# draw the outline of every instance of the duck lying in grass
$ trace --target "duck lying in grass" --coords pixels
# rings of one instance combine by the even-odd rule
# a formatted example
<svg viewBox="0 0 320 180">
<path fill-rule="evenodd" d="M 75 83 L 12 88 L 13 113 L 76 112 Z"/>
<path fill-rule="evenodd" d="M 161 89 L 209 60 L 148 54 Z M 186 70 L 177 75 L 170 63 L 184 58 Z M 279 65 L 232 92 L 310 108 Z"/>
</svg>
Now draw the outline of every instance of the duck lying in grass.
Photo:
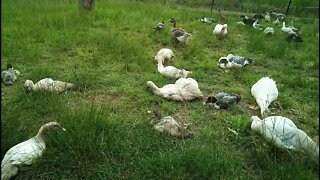
<svg viewBox="0 0 320 180">
<path fill-rule="evenodd" d="M 218 66 L 223 69 L 228 68 L 238 68 L 243 67 L 247 65 L 252 63 L 253 61 L 252 59 L 236 55 L 230 54 L 226 57 L 221 57 L 219 60 Z"/>
<path fill-rule="evenodd" d="M 247 25 L 252 26 L 255 21 L 255 19 L 251 18 L 247 17 L 249 16 L 241 15 L 240 17 L 242 18 L 242 22 Z"/>
<path fill-rule="evenodd" d="M 172 33 L 173 38 L 174 38 L 176 43 L 178 43 L 187 44 L 188 40 L 188 39 L 191 35 L 192 34 L 188 33 L 184 30 L 180 28 L 176 28 L 176 19 L 172 18 L 170 18 L 169 22 L 172 23 L 173 27 L 171 31 Z"/>
<path fill-rule="evenodd" d="M 159 23 L 155 26 L 154 25 L 155 32 L 158 31 L 160 31 L 164 29 L 165 27 L 165 25 L 163 21 Z"/>
<path fill-rule="evenodd" d="M 269 111 L 268 108 L 271 103 L 277 99 L 278 95 L 278 90 L 276 84 L 274 80 L 268 77 L 264 77 L 257 81 L 251 88 L 251 93 L 252 95 L 255 99 L 257 103 L 260 108 L 262 118 L 267 117 Z"/>
<path fill-rule="evenodd" d="M 157 87 L 152 81 L 147 81 L 147 86 L 150 87 L 154 94 L 170 100 L 179 101 L 185 101 L 203 97 L 202 93 L 199 88 L 197 83 L 194 79 L 190 78 L 180 78 L 174 83 L 176 84 L 170 84 L 166 85 L 161 88 Z"/>
<path fill-rule="evenodd" d="M 37 135 L 32 138 L 28 140 L 18 144 L 9 149 L 5 155 L 1 163 L 1 180 L 8 180 L 15 176 L 18 172 L 18 168 L 23 165 L 31 165 L 36 159 L 41 157 L 43 154 L 46 148 L 46 138 L 49 132 L 55 130 L 61 130 L 66 131 L 59 123 L 55 122 L 49 122 L 41 127 Z"/>
<path fill-rule="evenodd" d="M 319 146 L 304 132 L 296 127 L 296 125 L 289 119 L 285 117 L 279 116 L 271 116 L 266 118 L 262 120 L 256 116 L 251 116 L 251 129 L 255 132 L 260 134 L 268 141 L 272 143 L 279 148 L 284 149 L 296 151 L 301 151 L 311 156 L 315 161 L 319 161 Z"/>
<path fill-rule="evenodd" d="M 50 79 L 52 78 L 45 78 L 39 81 L 35 84 L 30 80 L 26 80 L 24 84 L 24 89 L 25 87 L 26 92 L 37 91 L 52 91 L 61 92 L 75 88 L 75 84 L 61 81 Z"/>
<path fill-rule="evenodd" d="M 2 81 L 5 85 L 13 85 L 14 83 L 17 79 L 20 74 L 21 73 L 17 70 L 15 70 L 11 64 L 7 64 L 7 70 L 6 70 L 1 73 L 1 77 Z"/>
<path fill-rule="evenodd" d="M 220 39 L 224 38 L 227 34 L 227 29 L 228 25 L 227 24 L 221 25 L 223 24 L 217 24 L 214 29 L 213 31 L 213 35 L 214 35 L 219 39 Z"/>
<path fill-rule="evenodd" d="M 238 104 L 241 98 L 239 95 L 232 93 L 221 92 L 213 96 L 208 97 L 206 101 L 202 103 L 204 104 L 202 105 L 207 105 L 212 106 L 217 109 L 227 109 L 231 106 L 235 104 Z"/>
<path fill-rule="evenodd" d="M 179 78 L 183 77 L 185 78 L 192 73 L 192 71 L 188 71 L 184 69 L 177 69 L 176 67 L 172 66 L 168 66 L 164 67 L 164 65 L 163 65 L 161 60 L 158 60 L 158 68 L 157 68 L 159 73 L 164 76 L 172 78 Z"/>
<path fill-rule="evenodd" d="M 264 26 L 258 23 L 258 19 L 257 18 L 253 24 L 253 27 L 256 29 L 261 31 L 264 30 Z"/>
<path fill-rule="evenodd" d="M 157 63 L 159 60 L 163 63 L 161 64 L 170 64 L 168 63 L 172 60 L 171 59 L 175 57 L 175 56 L 172 50 L 167 48 L 161 48 L 163 49 L 159 50 L 157 54 L 154 58 Z"/>
<path fill-rule="evenodd" d="M 181 125 L 181 123 L 177 122 L 172 116 L 161 117 L 160 113 L 154 112 L 154 117 L 151 121 L 150 124 L 153 125 L 154 129 L 159 132 L 167 134 L 173 137 L 186 138 L 192 138 L 193 134 L 192 132 L 187 129 L 189 127 L 186 125 Z"/>
<path fill-rule="evenodd" d="M 272 27 L 268 27 L 264 29 L 264 33 L 268 35 L 273 35 L 274 33 L 274 29 Z"/>
<path fill-rule="evenodd" d="M 204 16 L 201 18 L 197 18 L 199 22 L 200 22 L 208 24 L 212 24 L 215 20 L 216 19 L 210 18 Z"/>
</svg>

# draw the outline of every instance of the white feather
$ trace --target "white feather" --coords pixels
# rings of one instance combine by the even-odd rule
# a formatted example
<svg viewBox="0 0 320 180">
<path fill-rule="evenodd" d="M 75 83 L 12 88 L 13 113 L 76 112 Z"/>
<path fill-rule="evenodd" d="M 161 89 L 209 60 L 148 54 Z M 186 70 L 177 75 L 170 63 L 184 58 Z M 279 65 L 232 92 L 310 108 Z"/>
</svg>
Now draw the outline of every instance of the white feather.
<svg viewBox="0 0 320 180">
<path fill-rule="evenodd" d="M 268 77 L 263 77 L 252 86 L 251 91 L 252 96 L 256 99 L 256 101 L 260 108 L 261 112 L 261 116 L 264 117 L 266 116 L 268 111 L 268 107 L 273 101 L 277 99 L 278 95 L 278 90 L 276 84 L 274 80 Z"/>
</svg>

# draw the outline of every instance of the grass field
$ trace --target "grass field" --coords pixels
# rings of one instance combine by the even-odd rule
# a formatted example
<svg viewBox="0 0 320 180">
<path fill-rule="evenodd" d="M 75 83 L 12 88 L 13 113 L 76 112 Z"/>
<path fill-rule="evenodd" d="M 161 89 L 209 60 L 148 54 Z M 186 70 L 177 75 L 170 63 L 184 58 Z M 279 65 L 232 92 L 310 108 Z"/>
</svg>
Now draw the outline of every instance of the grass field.
<svg viewBox="0 0 320 180">
<path fill-rule="evenodd" d="M 256 103 L 250 92 L 251 86 L 263 76 L 269 76 L 277 82 L 279 97 L 271 106 L 271 113 L 291 118 L 299 128 L 303 130 L 318 143 L 319 139 L 319 39 L 316 35 L 319 31 L 319 19 L 294 18 L 294 25 L 303 32 L 304 43 L 287 43 L 280 27 L 275 27 L 275 36 L 268 37 L 252 28 L 237 26 L 236 22 L 241 20 L 238 15 L 228 14 L 228 38 L 221 41 L 212 36 L 213 25 L 200 24 L 195 17 L 210 16 L 218 18 L 217 13 L 210 15 L 208 10 L 181 8 L 175 6 L 129 1 L 97 1 L 95 10 L 91 12 L 79 11 L 77 1 L 24 0 L 2 1 L 1 61 L 2 71 L 8 62 L 23 74 L 14 85 L 9 87 L 2 85 L 1 118 L 1 158 L 14 145 L 34 136 L 43 124 L 50 121 L 58 121 L 68 132 L 54 132 L 50 134 L 46 151 L 43 157 L 30 167 L 23 167 L 16 179 L 315 179 L 319 178 L 318 166 L 303 154 L 279 150 L 250 130 L 250 116 L 260 115 L 260 111 L 248 108 Z M 163 47 L 171 48 L 177 57 L 171 63 L 177 67 L 194 71 L 191 77 L 197 80 L 200 88 L 205 96 L 224 91 L 239 93 L 242 98 L 239 104 L 227 110 L 218 110 L 202 105 L 202 100 L 181 103 L 166 100 L 153 94 L 145 83 L 150 80 L 161 86 L 175 82 L 175 80 L 162 77 L 157 71 L 153 56 Z M 154 131 L 149 124 L 150 116 L 146 111 L 160 109 L 163 115 L 170 115 L 180 120 L 191 124 L 191 129 L 195 134 L 194 138 L 186 140 L 170 138 Z M 24 93 L 23 84 L 26 79 L 37 81 L 46 77 L 82 84 L 87 88 L 80 91 L 71 91 L 64 93 Z M 216 66 L 219 58 L 230 53 L 242 55 L 254 59 L 254 63 L 244 68 L 225 72 Z M 167 21 L 172 17 L 177 18 L 177 26 L 193 34 L 187 47 L 174 47 L 170 32 L 171 27 Z M 166 22 L 166 29 L 161 33 L 154 34 L 152 27 L 161 20 Z M 228 127 L 237 131 L 238 136 L 228 131 Z"/>
</svg>

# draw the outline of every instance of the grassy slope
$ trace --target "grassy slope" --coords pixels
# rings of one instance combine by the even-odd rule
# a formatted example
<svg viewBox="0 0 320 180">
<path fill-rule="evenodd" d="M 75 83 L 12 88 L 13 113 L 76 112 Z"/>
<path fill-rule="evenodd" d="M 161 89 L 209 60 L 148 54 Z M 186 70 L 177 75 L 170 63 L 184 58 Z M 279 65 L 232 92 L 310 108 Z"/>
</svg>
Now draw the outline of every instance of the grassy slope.
<svg viewBox="0 0 320 180">
<path fill-rule="evenodd" d="M 279 27 L 275 28 L 275 36 L 267 37 L 251 28 L 235 26 L 238 16 L 228 15 L 228 39 L 219 41 L 211 35 L 213 26 L 197 23 L 196 17 L 210 14 L 203 10 L 181 9 L 154 4 L 97 2 L 95 11 L 88 13 L 79 13 L 76 2 L 69 4 L 64 2 L 18 0 L 18 2 L 6 1 L 2 2 L 2 35 L 1 64 L 11 63 L 24 74 L 13 87 L 2 87 L 1 145 L 1 157 L 12 146 L 34 135 L 42 124 L 51 121 L 58 121 L 67 129 L 67 133 L 59 132 L 51 134 L 45 156 L 32 166 L 23 168 L 17 179 L 35 178 L 100 179 L 112 178 L 119 179 L 149 179 L 168 178 L 181 179 L 222 178 L 233 179 L 237 177 L 257 179 L 266 178 L 316 179 L 319 175 L 316 167 L 303 155 L 284 152 L 269 145 L 259 136 L 251 132 L 249 126 L 250 116 L 259 114 L 259 110 L 252 110 L 248 108 L 255 103 L 250 93 L 251 86 L 263 76 L 271 76 L 277 83 L 280 95 L 277 101 L 271 105 L 272 113 L 292 118 L 296 125 L 318 141 L 319 113 L 319 95 L 318 91 L 319 79 L 319 52 L 318 39 L 314 34 L 318 32 L 318 20 L 295 20 L 295 24 L 303 33 L 304 42 L 300 44 L 290 44 L 285 41 Z M 205 95 L 226 91 L 238 93 L 242 96 L 242 103 L 226 111 L 218 111 L 208 107 L 203 107 L 201 100 L 183 103 L 168 101 L 154 95 L 146 88 L 146 81 L 151 80 L 161 86 L 175 81 L 161 77 L 157 72 L 153 57 L 161 47 L 171 47 L 177 56 L 172 65 L 194 71 L 192 77 L 198 81 L 200 88 Z M 156 133 L 150 126 L 147 110 L 153 110 L 158 108 L 166 115 L 171 115 L 190 124 L 196 136 L 190 140 L 173 139 Z M 81 92 L 25 94 L 22 87 L 26 79 L 37 81 L 45 77 L 86 84 L 87 89 Z M 152 26 L 159 21 L 168 19 L 175 16 L 178 21 L 177 25 L 192 33 L 193 37 L 187 48 L 175 48 L 172 43 L 168 25 L 166 30 L 159 34 L 153 34 Z M 234 53 L 253 58 L 255 62 L 243 69 L 224 72 L 216 67 L 217 59 L 229 53 Z M 238 130 L 239 136 L 234 136 L 227 128 Z M 282 105 L 282 111 L 275 103 Z"/>
</svg>

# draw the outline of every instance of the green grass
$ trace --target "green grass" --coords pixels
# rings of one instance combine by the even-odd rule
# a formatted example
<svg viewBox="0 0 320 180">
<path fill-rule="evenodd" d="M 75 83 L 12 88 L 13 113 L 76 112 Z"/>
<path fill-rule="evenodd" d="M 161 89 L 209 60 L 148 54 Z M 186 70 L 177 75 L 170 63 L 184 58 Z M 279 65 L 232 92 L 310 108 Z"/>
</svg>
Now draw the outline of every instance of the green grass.
<svg viewBox="0 0 320 180">
<path fill-rule="evenodd" d="M 303 130 L 318 142 L 319 116 L 319 52 L 318 37 L 314 34 L 319 32 L 318 19 L 305 19 L 295 17 L 294 25 L 302 30 L 304 42 L 299 44 L 287 43 L 279 27 L 275 27 L 275 36 L 267 37 L 252 28 L 237 26 L 238 15 L 228 14 L 228 38 L 221 41 L 212 36 L 213 25 L 207 25 L 197 22 L 196 18 L 204 15 L 209 16 L 208 11 L 202 9 L 180 8 L 170 4 L 161 3 L 155 4 L 130 1 L 97 1 L 95 10 L 91 12 L 79 11 L 77 2 L 15 0 L 2 2 L 2 34 L 1 64 L 3 68 L 9 62 L 24 75 L 11 87 L 2 86 L 1 117 L 1 158 L 10 147 L 35 135 L 42 124 L 51 121 L 58 121 L 68 132 L 51 132 L 46 153 L 32 166 L 22 168 L 16 179 L 214 179 L 319 179 L 318 166 L 311 162 L 304 154 L 282 151 L 267 143 L 258 135 L 251 131 L 249 119 L 253 115 L 259 115 L 260 111 L 248 108 L 256 103 L 250 93 L 251 86 L 263 76 L 270 76 L 277 82 L 279 96 L 276 102 L 282 106 L 282 110 L 274 103 L 270 105 L 272 113 L 290 118 Z M 202 99 L 184 103 L 169 101 L 155 95 L 146 87 L 146 81 L 151 80 L 160 86 L 175 82 L 158 74 L 153 56 L 163 47 L 171 48 L 176 56 L 171 65 L 193 71 L 191 77 L 197 80 L 200 88 L 206 96 L 223 91 L 239 93 L 242 98 L 240 104 L 229 109 L 219 111 L 202 105 Z M 146 111 L 160 109 L 163 115 L 171 115 L 191 124 L 191 129 L 195 134 L 194 138 L 189 140 L 175 139 L 156 133 L 149 124 L 150 116 Z M 37 81 L 46 77 L 78 83 L 85 85 L 85 90 L 63 93 L 34 93 L 26 94 L 23 90 L 23 84 L 26 79 Z M 216 65 L 219 58 L 230 53 L 237 54 L 254 58 L 254 63 L 244 68 L 225 72 L 219 69 Z M 193 34 L 186 48 L 174 47 L 170 34 L 170 26 L 167 22 L 170 17 L 177 18 L 177 25 Z M 158 21 L 165 21 L 167 26 L 165 31 L 154 34 L 152 28 Z M 238 137 L 228 131 L 228 127 L 239 132 Z"/>
</svg>

